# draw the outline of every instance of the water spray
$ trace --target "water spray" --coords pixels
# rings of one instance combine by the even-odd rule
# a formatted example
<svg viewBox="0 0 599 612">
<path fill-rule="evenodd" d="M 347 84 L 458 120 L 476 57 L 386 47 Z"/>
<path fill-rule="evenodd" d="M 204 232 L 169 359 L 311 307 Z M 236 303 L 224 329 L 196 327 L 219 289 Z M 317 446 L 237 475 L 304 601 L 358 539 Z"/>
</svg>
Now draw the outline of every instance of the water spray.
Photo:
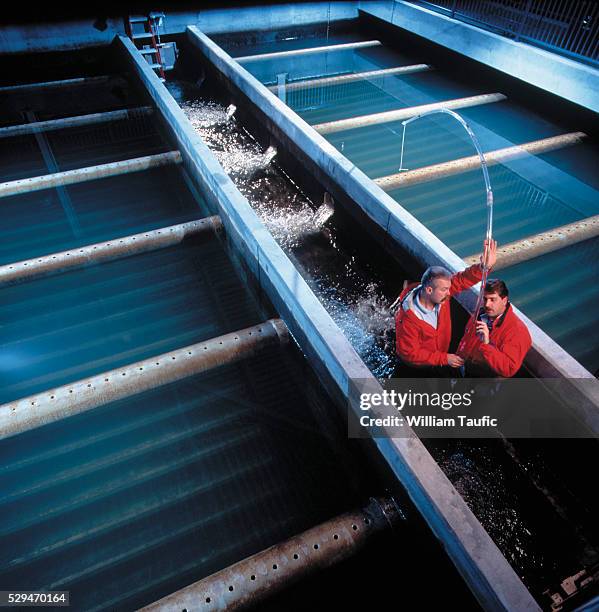
<svg viewBox="0 0 599 612">
<path fill-rule="evenodd" d="M 277 154 L 277 150 L 274 146 L 269 146 L 262 156 L 258 169 L 261 170 L 265 170 Z"/>
<path fill-rule="evenodd" d="M 457 113 L 449 109 L 441 108 L 419 114 L 402 122 L 403 129 L 399 172 L 409 170 L 403 167 L 403 160 L 406 128 L 408 124 L 421 118 L 437 113 L 445 113 L 457 120 L 467 132 L 479 156 L 486 189 L 486 208 L 487 214 L 485 239 L 486 241 L 481 264 L 482 272 L 481 286 L 474 310 L 467 324 L 463 338 L 456 352 L 465 358 L 464 351 L 468 340 L 475 332 L 478 315 L 482 305 L 484 290 L 487 280 L 489 270 L 486 263 L 487 255 L 492 239 L 493 211 L 493 193 L 489 176 L 487 163 L 478 139 L 466 121 Z"/>
<path fill-rule="evenodd" d="M 315 226 L 320 228 L 322 226 L 331 218 L 334 213 L 334 201 L 331 195 L 326 191 L 323 198 L 323 202 L 315 212 L 314 211 L 313 219 Z"/>
<path fill-rule="evenodd" d="M 238 108 L 234 105 L 232 104 L 227 107 L 226 112 L 226 121 L 228 122 L 232 118 Z"/>
</svg>

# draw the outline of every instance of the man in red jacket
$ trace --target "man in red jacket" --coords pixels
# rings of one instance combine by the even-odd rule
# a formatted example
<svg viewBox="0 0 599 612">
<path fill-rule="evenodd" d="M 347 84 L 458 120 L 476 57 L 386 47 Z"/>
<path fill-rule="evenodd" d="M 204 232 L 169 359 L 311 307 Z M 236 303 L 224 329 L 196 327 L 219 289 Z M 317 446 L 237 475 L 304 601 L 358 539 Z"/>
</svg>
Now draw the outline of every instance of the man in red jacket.
<svg viewBox="0 0 599 612">
<path fill-rule="evenodd" d="M 531 336 L 526 326 L 514 313 L 509 300 L 509 291 L 503 280 L 489 279 L 486 284 L 483 297 L 483 308 L 476 325 L 476 334 L 466 340 L 463 354 L 467 359 L 466 370 L 468 375 L 487 377 L 513 377 L 521 367 L 525 357 L 532 344 Z"/>
<path fill-rule="evenodd" d="M 435 376 L 449 371 L 446 367 L 458 368 L 464 365 L 464 360 L 458 355 L 448 353 L 451 337 L 450 297 L 473 286 L 481 280 L 483 258 L 485 258 L 487 267 L 491 268 L 496 262 L 496 242 L 492 240 L 488 248 L 485 240 L 481 265 L 474 265 L 461 272 L 452 275 L 447 269 L 438 266 L 430 267 L 425 271 L 420 284 L 414 283 L 405 288 L 399 298 L 399 305 L 396 315 L 396 351 L 403 365 L 402 371 L 413 376 L 424 375 Z"/>
</svg>

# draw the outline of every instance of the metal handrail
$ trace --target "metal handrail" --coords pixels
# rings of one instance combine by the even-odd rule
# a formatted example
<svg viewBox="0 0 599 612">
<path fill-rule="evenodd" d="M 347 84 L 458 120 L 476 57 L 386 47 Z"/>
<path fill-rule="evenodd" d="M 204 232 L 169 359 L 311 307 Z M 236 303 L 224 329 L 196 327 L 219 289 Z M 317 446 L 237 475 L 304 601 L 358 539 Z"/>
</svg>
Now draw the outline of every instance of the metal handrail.
<svg viewBox="0 0 599 612">
<path fill-rule="evenodd" d="M 599 65 L 599 4 L 592 0 L 583 0 L 576 2 L 569 0 L 557 0 L 550 2 L 539 0 L 418 0 L 413 3 L 423 5 L 455 19 L 471 23 L 511 38 L 538 46 L 595 65 Z"/>
</svg>

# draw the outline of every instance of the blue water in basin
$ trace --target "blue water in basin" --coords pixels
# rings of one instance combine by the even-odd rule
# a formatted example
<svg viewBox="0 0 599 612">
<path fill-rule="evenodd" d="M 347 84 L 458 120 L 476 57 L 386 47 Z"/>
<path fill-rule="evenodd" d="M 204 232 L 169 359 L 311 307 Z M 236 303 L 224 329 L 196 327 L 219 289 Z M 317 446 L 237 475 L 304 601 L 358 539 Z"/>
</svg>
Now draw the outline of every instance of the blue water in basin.
<svg viewBox="0 0 599 612">
<path fill-rule="evenodd" d="M 306 377 L 300 358 L 291 350 L 272 349 L 240 364 L 221 367 L 0 441 L 0 583 L 16 589 L 69 590 L 73 610 L 134 610 L 358 504 L 355 472 L 330 444 L 333 410 L 325 398 L 318 421 L 305 391 Z M 179 245 L 0 288 L 0 404 L 262 322 L 264 317 L 241 281 L 220 240 L 212 234 L 204 239 L 189 239 Z M 205 202 L 178 165 L 165 167 L 2 199 L 0 262 L 6 264 L 207 216 Z M 47 134 L 45 138 L 57 167 L 50 170 L 34 137 L 2 141 L 3 181 L 153 153 L 170 149 L 147 119 Z M 64 91 L 45 96 L 48 103 L 70 100 L 64 107 L 49 106 L 43 118 L 85 111 L 86 94 L 80 100 Z M 37 98 L 17 96 L 11 110 Z M 112 95 L 98 96 L 97 110 Z M 316 382 L 309 390 L 318 395 Z"/>
</svg>

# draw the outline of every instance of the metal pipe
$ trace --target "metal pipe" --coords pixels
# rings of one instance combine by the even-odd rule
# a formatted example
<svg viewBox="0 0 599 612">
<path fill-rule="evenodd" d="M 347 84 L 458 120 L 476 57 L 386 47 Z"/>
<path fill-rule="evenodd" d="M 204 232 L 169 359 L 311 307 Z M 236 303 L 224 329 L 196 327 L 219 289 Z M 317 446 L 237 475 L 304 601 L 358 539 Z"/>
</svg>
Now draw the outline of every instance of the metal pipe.
<svg viewBox="0 0 599 612">
<path fill-rule="evenodd" d="M 457 109 L 486 104 L 505 100 L 506 96 L 500 93 L 492 93 L 450 100 L 429 104 L 389 111 L 361 116 L 313 125 L 312 127 L 319 133 L 323 135 L 337 132 L 396 121 L 403 120 L 435 110 L 444 109 Z"/>
<path fill-rule="evenodd" d="M 75 78 L 55 81 L 32 83 L 0 87 L 0 94 L 11 93 L 17 93 L 35 91 L 42 89 L 50 89 L 74 86 L 88 84 L 98 84 L 107 82 L 111 80 L 124 80 L 120 75 L 104 75 L 103 76 Z"/>
<path fill-rule="evenodd" d="M 507 244 L 497 250 L 497 263 L 494 268 L 495 271 L 509 267 L 595 237 L 599 236 L 599 214 L 580 221 L 575 222 L 516 241 Z M 480 254 L 475 254 L 463 259 L 469 265 L 478 261 Z"/>
<path fill-rule="evenodd" d="M 385 176 L 374 179 L 375 183 L 387 191 L 415 184 L 423 183 L 471 171 L 480 167 L 480 159 L 478 155 L 473 155 L 400 173 Z M 560 148 L 580 144 L 588 137 L 584 132 L 574 132 L 495 150 L 484 153 L 488 165 L 494 165 L 522 157 L 527 154 L 537 154 L 554 150 Z"/>
<path fill-rule="evenodd" d="M 220 366 L 233 363 L 251 357 L 264 348 L 286 342 L 288 338 L 287 327 L 281 319 L 270 319 L 260 324 L 127 365 L 101 374 L 8 403 L 0 406 L 0 440 L 97 407 L 118 400 L 183 379 Z"/>
<path fill-rule="evenodd" d="M 133 119 L 137 116 L 148 115 L 154 111 L 150 106 L 142 107 L 105 112 L 64 118 L 10 126 L 0 128 L 0 138 L 60 130 L 74 127 L 78 127 L 97 124 L 126 119 Z"/>
<path fill-rule="evenodd" d="M 69 250 L 0 266 L 0 286 L 9 285 L 39 277 L 63 272 L 84 266 L 126 257 L 171 246 L 180 243 L 188 236 L 220 231 L 223 225 L 219 216 L 213 216 L 207 218 L 122 237 Z"/>
<path fill-rule="evenodd" d="M 358 42 L 307 48 L 253 55 L 232 58 L 239 63 L 247 63 L 269 59 L 279 58 L 293 56 L 327 52 L 380 46 L 381 42 L 377 40 L 363 41 Z"/>
<path fill-rule="evenodd" d="M 12 181 L 0 183 L 0 198 L 15 195 L 29 193 L 50 188 L 83 182 L 146 170 L 167 165 L 181 163 L 182 159 L 179 151 L 171 151 L 165 153 L 147 156 L 67 171 Z"/>
<path fill-rule="evenodd" d="M 286 84 L 286 92 L 318 87 L 334 85 L 374 78 L 389 76 L 400 74 L 408 74 L 432 70 L 432 66 L 425 64 L 416 64 L 414 65 L 397 67 L 393 68 L 359 72 L 332 77 L 317 78 L 296 82 Z M 279 85 L 268 86 L 271 91 L 276 92 Z"/>
<path fill-rule="evenodd" d="M 350 512 L 326 522 L 211 575 L 143 608 L 143 612 L 192 610 L 213 611 L 229 611 L 246 609 L 258 605 L 268 597 L 309 575 L 338 563 L 354 555 L 376 534 L 396 527 L 404 517 L 393 499 L 371 499 L 369 505 L 361 511 Z"/>
</svg>

